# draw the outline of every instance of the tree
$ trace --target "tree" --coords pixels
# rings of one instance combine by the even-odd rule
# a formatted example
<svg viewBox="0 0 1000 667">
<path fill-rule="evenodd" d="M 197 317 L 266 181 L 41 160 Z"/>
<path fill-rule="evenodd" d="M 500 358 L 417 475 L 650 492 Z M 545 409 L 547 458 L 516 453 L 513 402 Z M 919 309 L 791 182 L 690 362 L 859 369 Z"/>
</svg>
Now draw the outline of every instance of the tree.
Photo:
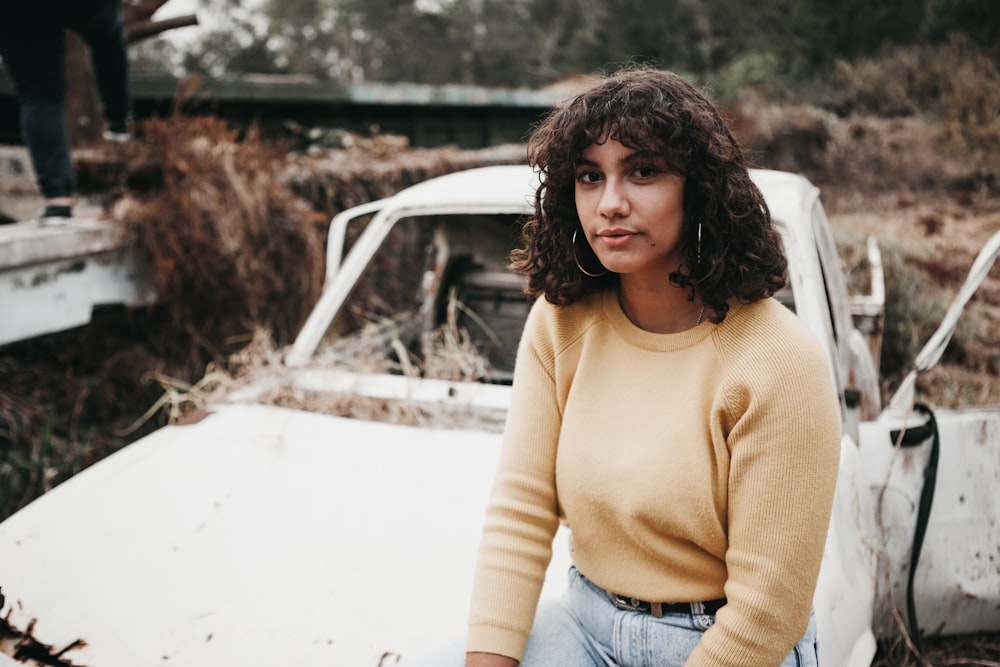
<svg viewBox="0 0 1000 667">
<path fill-rule="evenodd" d="M 650 61 L 698 78 L 724 80 L 734 87 L 747 80 L 777 82 L 788 88 L 832 67 L 836 61 L 877 55 L 884 47 L 944 39 L 949 32 L 962 31 L 974 35 L 980 44 L 996 49 L 1000 39 L 1000 7 L 995 0 L 759 0 L 749 7 L 741 0 L 427 0 L 258 0 L 253 9 L 237 0 L 201 0 L 206 11 L 226 16 L 222 27 L 206 35 L 185 57 L 186 68 L 214 75 L 262 72 L 303 74 L 346 82 L 371 81 L 429 83 L 460 83 L 499 86 L 539 86 L 575 74 L 611 69 L 626 61 Z"/>
<path fill-rule="evenodd" d="M 995 61 L 1000 61 L 1000 5 L 994 0 L 928 0 L 928 8 L 923 33 L 935 41 L 943 41 L 952 33 L 964 33 L 978 44 L 990 50 Z"/>
<path fill-rule="evenodd" d="M 699 50 L 706 37 L 701 19 L 701 4 L 684 0 L 590 0 L 583 5 L 585 22 L 570 45 L 567 55 L 584 64 L 589 71 L 608 68 L 627 61 L 649 62 L 673 69 L 690 72 L 704 70 L 706 55 Z M 564 68 L 570 65 L 572 61 L 564 62 Z"/>
</svg>

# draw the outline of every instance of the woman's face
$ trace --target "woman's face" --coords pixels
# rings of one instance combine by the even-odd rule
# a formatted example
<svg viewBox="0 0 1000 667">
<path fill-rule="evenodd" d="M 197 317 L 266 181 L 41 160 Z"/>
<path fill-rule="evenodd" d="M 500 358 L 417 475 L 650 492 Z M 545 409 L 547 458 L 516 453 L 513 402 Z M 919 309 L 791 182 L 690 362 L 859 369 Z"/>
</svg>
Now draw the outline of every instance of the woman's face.
<svg viewBox="0 0 1000 667">
<path fill-rule="evenodd" d="M 616 140 L 609 138 L 603 143 L 593 143 L 583 151 L 576 167 L 575 190 L 576 207 L 586 238 L 605 268 L 626 278 L 649 279 L 661 282 L 672 272 L 678 269 L 681 261 L 681 232 L 684 220 L 683 205 L 684 178 L 670 171 L 662 156 L 641 153 L 625 146 Z"/>
</svg>

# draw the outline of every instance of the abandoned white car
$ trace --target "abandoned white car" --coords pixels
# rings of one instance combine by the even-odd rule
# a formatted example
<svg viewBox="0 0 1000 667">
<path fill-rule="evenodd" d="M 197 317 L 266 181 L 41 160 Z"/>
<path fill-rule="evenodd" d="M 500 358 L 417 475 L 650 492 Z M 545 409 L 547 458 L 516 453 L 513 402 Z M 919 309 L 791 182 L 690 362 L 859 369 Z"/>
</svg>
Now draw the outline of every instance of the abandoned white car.
<svg viewBox="0 0 1000 667">
<path fill-rule="evenodd" d="M 518 277 L 503 268 L 516 219 L 528 211 L 536 177 L 526 165 L 468 170 L 424 182 L 389 198 L 346 211 L 334 219 L 330 232 L 327 284 L 308 322 L 285 356 L 212 404 L 200 420 L 164 427 L 75 476 L 0 524 L 0 665 L 74 665 L 80 667 L 271 665 L 375 667 L 390 665 L 464 631 L 473 565 L 508 398 L 514 349 L 529 305 Z M 1000 410 L 935 411 L 914 408 L 913 377 L 938 359 L 968 298 L 1000 250 L 1000 234 L 983 250 L 963 291 L 889 407 L 880 405 L 877 365 L 884 303 L 878 248 L 870 245 L 871 294 L 851 298 L 816 189 L 802 177 L 760 170 L 754 174 L 782 233 L 789 264 L 789 287 L 777 297 L 801 318 L 823 343 L 840 398 L 844 430 L 837 496 L 815 602 L 822 664 L 831 667 L 868 667 L 886 604 L 893 604 L 926 635 L 1000 629 L 1000 493 Z M 559 594 L 569 560 L 561 533 L 543 595 Z M 459 365 L 454 360 L 474 347 L 480 352 Z M 450 365 L 439 360 L 441 346 L 451 349 Z"/>
</svg>

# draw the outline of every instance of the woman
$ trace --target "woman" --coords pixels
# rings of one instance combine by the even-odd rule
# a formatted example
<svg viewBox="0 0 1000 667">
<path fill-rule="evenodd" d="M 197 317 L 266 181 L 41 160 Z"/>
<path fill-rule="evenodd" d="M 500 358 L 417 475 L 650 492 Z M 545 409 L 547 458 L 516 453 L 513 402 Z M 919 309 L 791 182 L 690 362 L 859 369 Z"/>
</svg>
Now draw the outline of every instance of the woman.
<svg viewBox="0 0 1000 667">
<path fill-rule="evenodd" d="M 527 275 L 529 292 L 537 297 L 519 347 L 503 451 L 487 515 L 475 579 L 466 656 L 467 666 L 698 665 L 762 666 L 816 664 L 815 628 L 810 611 L 831 509 L 839 459 L 840 425 L 837 401 L 822 349 L 802 323 L 771 296 L 783 286 L 786 263 L 763 197 L 751 181 L 741 151 L 715 107 L 691 84 L 668 72 L 642 68 L 621 71 L 547 116 L 529 142 L 529 159 L 541 175 L 533 219 L 524 226 L 524 247 L 514 254 L 513 268 Z M 535 611 L 554 535 L 561 520 L 570 528 L 573 566 L 565 599 Z"/>
</svg>

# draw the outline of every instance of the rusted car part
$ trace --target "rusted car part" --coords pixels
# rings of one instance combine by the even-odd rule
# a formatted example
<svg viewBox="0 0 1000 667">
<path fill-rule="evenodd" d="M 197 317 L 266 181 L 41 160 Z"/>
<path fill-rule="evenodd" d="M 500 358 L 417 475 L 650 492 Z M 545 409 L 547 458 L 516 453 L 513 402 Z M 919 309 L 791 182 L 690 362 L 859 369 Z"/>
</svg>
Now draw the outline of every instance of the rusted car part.
<svg viewBox="0 0 1000 667">
<path fill-rule="evenodd" d="M 68 329 L 90 322 L 94 308 L 105 305 L 120 304 L 132 307 L 155 302 L 156 296 L 144 283 L 134 250 L 126 241 L 121 228 L 108 221 L 80 220 L 71 225 L 47 226 L 34 222 L 0 226 L 0 292 L 3 296 L 3 316 L 0 320 L 0 345 Z"/>
</svg>

